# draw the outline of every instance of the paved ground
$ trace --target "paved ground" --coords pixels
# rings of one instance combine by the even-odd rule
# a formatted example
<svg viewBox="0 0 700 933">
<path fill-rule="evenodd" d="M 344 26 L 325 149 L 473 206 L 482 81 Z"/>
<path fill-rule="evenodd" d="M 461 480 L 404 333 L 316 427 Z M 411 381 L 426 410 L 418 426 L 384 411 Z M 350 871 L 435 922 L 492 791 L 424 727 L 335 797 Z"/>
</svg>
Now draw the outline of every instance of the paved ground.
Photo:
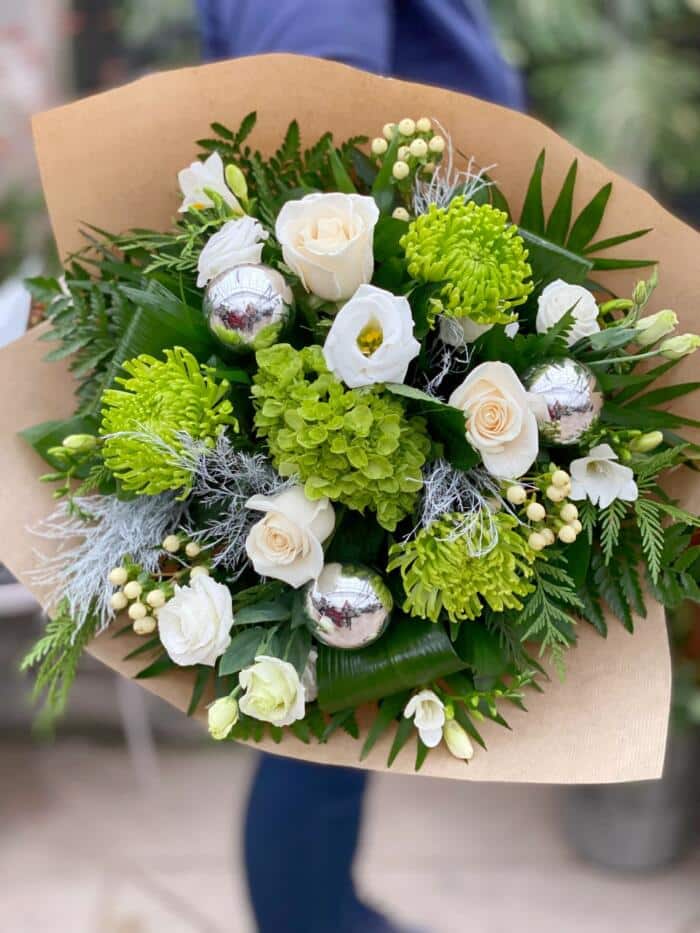
<svg viewBox="0 0 700 933">
<path fill-rule="evenodd" d="M 36 750 L 21 744 L 2 747 L 0 754 L 0 925 L 2 933 L 243 933 L 253 930 L 245 901 L 235 837 L 255 754 L 239 747 L 167 747 L 158 752 L 159 775 L 148 788 L 139 783 L 125 750 L 73 739 Z M 374 781 L 358 871 L 359 883 L 368 896 L 402 919 L 420 923 L 435 933 L 531 933 L 700 933 L 700 852 L 665 873 L 633 878 L 606 875 L 577 861 L 559 833 L 559 794 L 548 788 L 469 785 L 382 775 Z"/>
</svg>

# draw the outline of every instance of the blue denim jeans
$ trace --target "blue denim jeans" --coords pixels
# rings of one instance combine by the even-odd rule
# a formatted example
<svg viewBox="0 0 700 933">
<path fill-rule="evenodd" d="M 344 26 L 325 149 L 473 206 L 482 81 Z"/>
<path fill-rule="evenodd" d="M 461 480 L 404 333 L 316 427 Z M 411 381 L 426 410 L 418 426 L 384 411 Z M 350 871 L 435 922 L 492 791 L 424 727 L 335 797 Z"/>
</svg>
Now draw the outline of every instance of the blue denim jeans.
<svg viewBox="0 0 700 933">
<path fill-rule="evenodd" d="M 357 897 L 352 878 L 352 865 L 358 841 L 367 772 L 317 765 L 269 755 L 263 755 L 251 789 L 245 828 L 245 861 L 250 898 L 260 933 L 386 933 L 393 928 L 377 913 L 364 905 Z"/>
</svg>

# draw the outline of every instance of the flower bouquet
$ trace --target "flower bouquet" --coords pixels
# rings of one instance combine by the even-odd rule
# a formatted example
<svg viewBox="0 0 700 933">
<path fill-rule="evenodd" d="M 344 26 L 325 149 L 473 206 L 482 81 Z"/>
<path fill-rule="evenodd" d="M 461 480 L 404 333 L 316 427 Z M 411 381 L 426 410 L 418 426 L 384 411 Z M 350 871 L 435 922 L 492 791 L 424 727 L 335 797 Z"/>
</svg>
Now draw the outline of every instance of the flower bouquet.
<svg viewBox="0 0 700 933">
<path fill-rule="evenodd" d="M 670 691 L 662 607 L 699 597 L 692 474 L 691 357 L 700 339 L 678 324 L 693 308 L 689 267 L 697 237 L 630 184 L 616 179 L 531 119 L 448 92 L 385 81 L 337 65 L 287 56 L 268 56 L 156 77 L 38 117 L 35 129 L 48 204 L 66 267 L 63 279 L 32 281 L 50 319 L 44 332 L 14 345 L 2 358 L 2 381 L 16 408 L 4 414 L 6 559 L 50 605 L 52 620 L 26 659 L 51 710 L 61 712 L 83 648 L 192 713 L 204 717 L 215 740 L 237 739 L 313 760 L 481 779 L 567 781 L 621 780 L 659 775 Z M 469 162 L 457 153 L 479 144 Z M 646 244 L 635 259 L 627 244 Z"/>
</svg>

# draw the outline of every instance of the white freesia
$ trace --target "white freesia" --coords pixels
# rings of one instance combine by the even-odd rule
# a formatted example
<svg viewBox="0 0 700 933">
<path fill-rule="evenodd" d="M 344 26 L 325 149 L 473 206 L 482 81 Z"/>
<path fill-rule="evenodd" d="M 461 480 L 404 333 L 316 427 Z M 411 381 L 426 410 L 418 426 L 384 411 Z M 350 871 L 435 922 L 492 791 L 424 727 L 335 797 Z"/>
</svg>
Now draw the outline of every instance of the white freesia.
<svg viewBox="0 0 700 933">
<path fill-rule="evenodd" d="M 158 611 L 158 629 L 161 642 L 170 658 L 178 665 L 187 666 L 198 664 L 213 666 L 218 658 L 225 652 L 231 640 L 230 633 L 233 622 L 232 599 L 228 587 L 215 581 L 209 576 L 199 575 L 186 587 L 175 586 L 175 595 Z"/>
<path fill-rule="evenodd" d="M 271 496 L 255 495 L 246 502 L 246 508 L 266 513 L 264 517 L 252 527 L 246 540 L 246 551 L 257 574 L 281 580 L 296 588 L 313 579 L 317 578 L 323 567 L 324 558 L 322 544 L 333 530 L 335 521 L 334 510 L 327 497 L 311 501 L 301 487 L 294 487 Z"/>
<path fill-rule="evenodd" d="M 261 655 L 257 657 L 253 665 L 241 671 L 239 675 L 239 686 L 245 691 L 239 702 L 240 711 L 248 716 L 280 727 L 287 726 L 305 716 L 305 690 L 293 665 L 286 661 L 273 657 Z"/>
<path fill-rule="evenodd" d="M 214 234 L 209 239 L 199 254 L 197 287 L 203 287 L 213 278 L 223 272 L 245 263 L 260 263 L 262 254 L 263 244 L 269 235 L 259 222 L 248 215 L 228 221 Z"/>
<path fill-rule="evenodd" d="M 225 696 L 214 701 L 208 708 L 208 730 L 210 735 L 216 740 L 222 740 L 226 739 L 238 721 L 239 715 L 238 703 L 233 696 Z"/>
<path fill-rule="evenodd" d="M 184 198 L 178 212 L 186 212 L 189 208 L 194 207 L 201 209 L 214 207 L 214 202 L 205 189 L 212 191 L 218 194 L 231 209 L 243 213 L 239 202 L 226 183 L 224 173 L 224 166 L 220 155 L 215 152 L 208 157 L 204 162 L 195 161 L 178 173 L 178 182 Z"/>
<path fill-rule="evenodd" d="M 574 460 L 570 463 L 571 487 L 570 498 L 574 500 L 588 499 L 600 508 L 607 508 L 614 500 L 635 501 L 638 496 L 638 490 L 632 469 L 619 463 L 616 452 L 607 444 L 600 444 L 590 450 L 588 456 Z"/>
<path fill-rule="evenodd" d="M 573 310 L 574 323 L 567 337 L 567 344 L 571 346 L 583 337 L 590 336 L 600 330 L 598 319 L 599 309 L 594 295 L 584 287 L 567 283 L 563 280 L 559 279 L 552 282 L 545 287 L 538 299 L 538 311 L 536 317 L 536 329 L 539 334 L 545 332 L 555 325 L 569 310 Z"/>
<path fill-rule="evenodd" d="M 445 720 L 445 710 L 443 702 L 432 690 L 426 689 L 414 695 L 408 702 L 404 710 L 404 717 L 413 718 L 415 726 L 424 745 L 430 748 L 436 747 L 441 742 Z"/>
<path fill-rule="evenodd" d="M 504 363 L 495 361 L 484 363 L 476 367 L 450 396 L 449 404 L 462 410 L 465 415 L 467 440 L 480 454 L 487 470 L 495 477 L 513 479 L 525 474 L 537 456 L 539 445 L 537 421 L 532 409 L 534 402 L 511 367 Z"/>
<path fill-rule="evenodd" d="M 450 346 L 458 347 L 475 342 L 481 336 L 493 328 L 494 324 L 479 324 L 467 317 L 452 317 L 445 315 L 440 315 L 439 324 L 439 336 L 442 342 Z M 517 335 L 520 326 L 518 320 L 506 325 L 504 329 L 506 336 L 512 339 Z"/>
<path fill-rule="evenodd" d="M 318 697 L 317 672 L 317 668 L 318 652 L 315 648 L 311 648 L 307 660 L 307 662 L 301 677 L 301 683 L 304 688 L 306 702 L 312 702 Z"/>
<path fill-rule="evenodd" d="M 444 730 L 444 738 L 448 749 L 454 757 L 468 761 L 474 756 L 474 748 L 469 736 L 464 728 L 452 718 L 445 723 Z"/>
<path fill-rule="evenodd" d="M 276 220 L 275 235 L 282 248 L 285 263 L 299 276 L 306 290 L 326 300 L 337 301 L 350 298 L 360 285 L 371 280 L 374 267 L 373 232 L 380 213 L 373 198 L 354 194 L 332 193 L 316 193 L 284 204 Z"/>
<path fill-rule="evenodd" d="M 413 317 L 408 300 L 371 285 L 364 284 L 359 287 L 352 298 L 345 304 L 336 316 L 324 344 L 323 353 L 328 368 L 351 389 L 379 382 L 404 382 L 409 362 L 420 353 L 420 344 L 413 335 Z"/>
</svg>

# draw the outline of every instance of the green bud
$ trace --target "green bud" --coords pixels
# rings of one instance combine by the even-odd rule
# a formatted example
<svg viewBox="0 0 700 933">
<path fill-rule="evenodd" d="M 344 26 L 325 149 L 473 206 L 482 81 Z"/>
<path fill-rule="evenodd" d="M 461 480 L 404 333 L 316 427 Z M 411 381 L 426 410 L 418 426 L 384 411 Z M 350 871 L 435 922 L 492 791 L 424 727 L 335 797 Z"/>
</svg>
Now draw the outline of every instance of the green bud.
<svg viewBox="0 0 700 933">
<path fill-rule="evenodd" d="M 222 740 L 226 739 L 237 722 L 239 717 L 239 709 L 237 701 L 234 697 L 229 695 L 218 699 L 211 704 L 208 709 L 208 729 L 211 736 L 217 740 Z"/>
<path fill-rule="evenodd" d="M 464 728 L 453 719 L 446 721 L 443 732 L 444 738 L 449 751 L 454 757 L 468 761 L 474 756 L 474 748 L 469 736 Z"/>
<path fill-rule="evenodd" d="M 648 299 L 648 294 L 646 282 L 642 280 L 637 283 L 633 292 L 633 300 L 635 304 L 640 307 L 644 306 Z"/>
<path fill-rule="evenodd" d="M 629 445 L 629 450 L 635 453 L 647 453 L 652 451 L 658 447 L 663 441 L 664 437 L 661 431 L 656 430 L 642 435 L 633 439 Z"/>
<path fill-rule="evenodd" d="M 700 346 L 700 336 L 693 334 L 683 334 L 668 339 L 663 342 L 660 347 L 660 353 L 665 357 L 670 360 L 676 361 L 695 352 Z"/>
<path fill-rule="evenodd" d="M 62 446 L 73 452 L 88 452 L 96 447 L 97 443 L 97 439 L 95 436 L 86 434 L 73 434 L 65 437 L 62 442 Z"/>
<path fill-rule="evenodd" d="M 636 336 L 636 342 L 642 347 L 649 347 L 673 332 L 678 324 L 678 318 L 674 311 L 666 309 L 638 320 L 635 326 Z"/>
<path fill-rule="evenodd" d="M 231 163 L 226 166 L 225 173 L 225 178 L 228 186 L 235 196 L 243 203 L 247 201 L 248 190 L 246 180 L 244 174 L 237 165 Z"/>
</svg>

